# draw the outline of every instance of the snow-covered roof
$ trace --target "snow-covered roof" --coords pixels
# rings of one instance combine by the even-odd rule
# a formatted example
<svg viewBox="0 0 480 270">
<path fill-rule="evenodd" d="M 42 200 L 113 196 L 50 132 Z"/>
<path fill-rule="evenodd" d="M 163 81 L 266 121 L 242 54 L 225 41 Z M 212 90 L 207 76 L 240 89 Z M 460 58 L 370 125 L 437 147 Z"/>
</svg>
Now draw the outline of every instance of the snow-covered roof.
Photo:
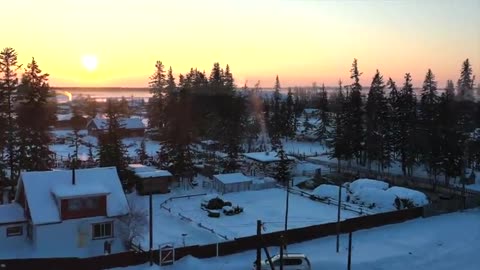
<svg viewBox="0 0 480 270">
<path fill-rule="evenodd" d="M 142 164 L 128 164 L 128 169 L 134 172 L 137 177 L 143 178 L 164 177 L 169 177 L 173 175 L 168 171 L 166 170 L 160 170 L 154 167 L 150 166 L 146 166 Z"/>
<path fill-rule="evenodd" d="M 313 190 L 312 194 L 324 199 L 330 198 L 338 201 L 339 187 L 339 186 L 327 184 L 321 184 Z M 347 191 L 345 187 L 341 187 L 341 201 L 346 201 L 347 199 Z"/>
<path fill-rule="evenodd" d="M 136 172 L 135 175 L 143 179 L 147 178 L 164 177 L 171 177 L 172 175 L 169 171 L 163 170 L 156 170 L 152 171 L 148 171 L 140 172 Z"/>
<path fill-rule="evenodd" d="M 273 152 L 258 152 L 244 153 L 243 155 L 247 158 L 260 162 L 266 163 L 271 162 L 277 162 L 281 160 L 277 155 L 277 152 L 271 151 Z M 287 157 L 288 160 L 293 160 L 289 157 Z"/>
<path fill-rule="evenodd" d="M 73 185 L 71 183 L 65 184 L 54 185 L 51 190 L 54 195 L 58 198 L 62 198 L 62 199 L 66 198 L 81 197 L 97 195 L 105 195 L 110 193 L 108 189 L 104 187 L 101 183 L 94 185 L 87 183 L 80 183 Z"/>
<path fill-rule="evenodd" d="M 126 129 L 145 129 L 145 126 L 141 118 L 121 118 L 119 119 L 120 125 L 121 125 Z M 93 122 L 97 128 L 98 129 L 103 130 L 107 128 L 108 123 L 108 119 L 95 117 L 97 118 L 95 118 L 91 119 L 88 124 L 89 125 Z"/>
<path fill-rule="evenodd" d="M 20 222 L 24 222 L 27 220 L 26 219 L 24 215 L 24 210 L 20 204 L 14 202 L 14 203 L 0 205 L 0 225 L 3 224 L 16 223 Z"/>
<path fill-rule="evenodd" d="M 252 180 L 250 177 L 246 176 L 242 173 L 230 173 L 228 174 L 220 174 L 214 175 L 214 178 L 223 183 L 224 184 L 228 184 L 246 182 L 252 182 Z"/>
<path fill-rule="evenodd" d="M 71 120 L 72 116 L 73 118 L 73 113 L 68 113 L 66 114 L 57 114 L 57 120 L 60 121 L 67 121 Z"/>
<path fill-rule="evenodd" d="M 129 210 L 128 204 L 115 167 L 103 167 L 99 168 L 82 169 L 76 170 L 76 185 L 83 186 L 78 188 L 71 185 L 71 180 L 72 172 L 68 170 L 56 171 L 22 172 L 20 176 L 19 187 L 23 186 L 28 203 L 33 224 L 44 224 L 61 222 L 61 219 L 57 202 L 52 191 L 55 190 L 66 195 L 69 185 L 72 189 L 71 193 L 77 193 L 89 191 L 97 192 L 101 190 L 109 193 L 107 196 L 107 216 L 111 217 L 128 214 Z M 91 186 L 91 190 L 87 190 L 87 186 Z"/>
</svg>

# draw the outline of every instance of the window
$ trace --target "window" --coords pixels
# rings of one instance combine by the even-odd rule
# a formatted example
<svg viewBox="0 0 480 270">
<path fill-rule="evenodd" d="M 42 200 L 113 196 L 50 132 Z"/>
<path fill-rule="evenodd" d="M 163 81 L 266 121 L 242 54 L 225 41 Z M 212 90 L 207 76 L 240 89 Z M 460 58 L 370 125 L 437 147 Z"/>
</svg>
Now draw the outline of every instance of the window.
<svg viewBox="0 0 480 270">
<path fill-rule="evenodd" d="M 100 201 L 99 197 L 90 197 L 88 198 L 83 198 L 69 199 L 68 202 L 68 210 L 71 211 L 93 210 L 99 207 L 99 201 Z"/>
<path fill-rule="evenodd" d="M 113 237 L 113 222 L 104 222 L 106 223 L 101 223 L 93 224 L 92 227 L 93 232 L 92 233 L 92 238 L 94 239 L 98 239 L 109 238 Z"/>
<path fill-rule="evenodd" d="M 8 227 L 6 231 L 7 233 L 7 237 L 15 236 L 19 236 L 23 234 L 23 227 L 21 226 L 17 226 L 13 227 Z"/>
</svg>

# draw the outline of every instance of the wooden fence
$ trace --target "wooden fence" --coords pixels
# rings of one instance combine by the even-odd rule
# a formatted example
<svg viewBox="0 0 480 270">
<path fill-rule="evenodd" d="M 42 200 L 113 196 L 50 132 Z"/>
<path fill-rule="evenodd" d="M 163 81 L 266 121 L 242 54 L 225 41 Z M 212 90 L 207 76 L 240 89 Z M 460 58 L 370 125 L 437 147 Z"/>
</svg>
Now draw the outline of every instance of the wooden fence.
<svg viewBox="0 0 480 270">
<path fill-rule="evenodd" d="M 118 267 L 124 267 L 146 263 L 150 257 L 148 253 L 140 253 L 131 251 L 117 254 L 87 258 L 59 258 L 37 259 L 23 259 L 1 260 L 0 265 L 2 270 L 32 269 L 71 270 L 95 270 Z M 218 254 L 220 256 L 228 255 L 254 249 L 257 247 L 259 241 L 256 236 L 251 236 L 234 239 L 235 240 L 213 244 L 198 246 L 200 245 L 175 248 L 175 261 L 189 255 L 199 258 L 205 258 L 214 257 Z M 345 220 L 340 223 L 340 232 L 345 233 L 402 222 L 423 216 L 423 207 L 422 207 L 358 217 Z M 336 234 L 337 231 L 336 222 L 300 228 L 291 229 L 286 232 L 285 238 L 288 244 L 298 243 Z M 274 232 L 261 235 L 266 246 L 278 246 L 280 237 L 285 232 Z M 155 262 L 159 262 L 159 252 L 157 249 L 154 256 Z"/>
</svg>

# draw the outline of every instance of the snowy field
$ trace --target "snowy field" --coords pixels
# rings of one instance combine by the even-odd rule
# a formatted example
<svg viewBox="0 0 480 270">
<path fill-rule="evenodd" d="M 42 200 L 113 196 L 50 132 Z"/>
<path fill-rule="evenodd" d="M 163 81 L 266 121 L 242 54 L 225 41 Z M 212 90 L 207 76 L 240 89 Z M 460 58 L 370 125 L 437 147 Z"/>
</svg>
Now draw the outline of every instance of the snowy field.
<svg viewBox="0 0 480 270">
<path fill-rule="evenodd" d="M 478 253 L 480 246 L 480 208 L 461 213 L 456 213 L 433 217 L 426 219 L 418 219 L 399 224 L 355 232 L 353 236 L 352 263 L 352 269 L 359 270 L 371 270 L 375 269 L 396 270 L 412 269 L 419 270 L 449 270 L 453 269 L 472 270 L 479 270 L 480 260 Z M 312 269 L 322 269 L 335 270 L 346 269 L 348 236 L 342 234 L 340 254 L 335 252 L 335 236 L 327 237 L 289 246 L 288 252 L 306 253 L 312 263 Z M 156 265 L 152 267 L 146 265 L 123 268 L 114 268 L 118 270 L 148 270 L 152 269 L 179 270 L 221 270 L 225 269 L 234 270 L 252 269 L 252 263 L 255 258 L 255 250 L 228 256 L 201 260 L 191 257 L 184 258 L 170 266 L 160 267 Z M 268 250 L 274 254 L 278 253 L 276 246 Z M 263 251 L 262 258 L 266 259 Z"/>
<path fill-rule="evenodd" d="M 244 208 L 244 212 L 237 215 L 231 216 L 221 215 L 220 218 L 212 218 L 207 216 L 207 212 L 200 208 L 202 196 L 197 197 L 176 199 L 169 202 L 166 206 L 172 209 L 173 213 L 179 213 L 191 219 L 196 223 L 200 223 L 207 227 L 212 229 L 219 234 L 225 236 L 230 240 L 235 238 L 254 235 L 256 232 L 256 221 L 260 219 L 265 222 L 266 232 L 270 232 L 279 231 L 284 229 L 285 208 L 285 199 L 286 195 L 285 190 L 277 188 L 263 190 L 228 193 L 221 196 L 222 199 L 232 202 L 233 206 L 239 205 Z M 337 221 L 337 207 L 319 202 L 313 201 L 307 198 L 294 194 L 290 194 L 289 201 L 289 205 L 288 228 L 297 228 Z M 342 211 L 342 219 L 357 217 L 357 213 L 349 211 Z"/>
</svg>

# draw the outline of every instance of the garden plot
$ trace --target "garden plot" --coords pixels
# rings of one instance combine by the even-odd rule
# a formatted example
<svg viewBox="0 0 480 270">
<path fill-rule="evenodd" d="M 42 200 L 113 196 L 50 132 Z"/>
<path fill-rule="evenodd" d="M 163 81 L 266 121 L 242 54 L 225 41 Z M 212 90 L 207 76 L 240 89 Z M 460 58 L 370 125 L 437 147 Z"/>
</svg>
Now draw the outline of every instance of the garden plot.
<svg viewBox="0 0 480 270">
<path fill-rule="evenodd" d="M 284 230 L 285 208 L 285 202 L 286 194 L 284 190 L 275 188 L 265 190 L 240 192 L 221 195 L 222 200 L 231 202 L 233 207 L 239 206 L 243 208 L 243 212 L 233 215 L 226 215 L 220 210 L 220 217 L 209 217 L 208 212 L 201 207 L 203 197 L 196 197 L 176 199 L 169 202 L 168 207 L 175 213 L 180 213 L 184 216 L 192 220 L 192 223 L 196 223 L 211 229 L 217 234 L 230 239 L 241 237 L 254 235 L 256 232 L 256 220 L 262 220 L 265 224 L 265 233 Z M 337 207 L 333 205 L 329 205 L 313 201 L 305 197 L 293 194 L 290 194 L 289 205 L 288 228 L 299 228 L 336 221 L 337 213 Z M 349 211 L 343 211 L 341 215 L 342 219 L 346 219 L 358 216 L 356 213 Z"/>
</svg>

